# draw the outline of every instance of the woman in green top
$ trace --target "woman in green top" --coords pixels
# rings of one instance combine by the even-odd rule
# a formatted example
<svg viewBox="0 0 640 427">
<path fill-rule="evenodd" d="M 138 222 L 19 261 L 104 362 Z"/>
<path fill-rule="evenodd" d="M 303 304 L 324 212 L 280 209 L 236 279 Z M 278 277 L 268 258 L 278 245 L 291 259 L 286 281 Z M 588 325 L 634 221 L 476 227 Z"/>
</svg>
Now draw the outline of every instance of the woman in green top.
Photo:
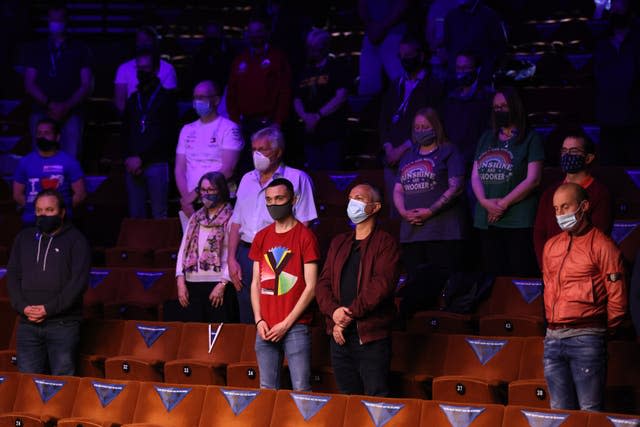
<svg viewBox="0 0 640 427">
<path fill-rule="evenodd" d="M 544 152 L 541 136 L 526 127 L 526 114 L 521 100 L 514 88 L 504 88 L 497 91 L 493 99 L 492 129 L 485 132 L 479 140 L 473 166 L 471 183 L 475 195 L 478 200 L 473 226 L 480 230 L 483 256 L 483 267 L 486 272 L 510 276 L 535 276 L 539 274 L 533 248 L 532 231 L 536 210 L 537 199 L 535 190 L 540 183 Z"/>
</svg>

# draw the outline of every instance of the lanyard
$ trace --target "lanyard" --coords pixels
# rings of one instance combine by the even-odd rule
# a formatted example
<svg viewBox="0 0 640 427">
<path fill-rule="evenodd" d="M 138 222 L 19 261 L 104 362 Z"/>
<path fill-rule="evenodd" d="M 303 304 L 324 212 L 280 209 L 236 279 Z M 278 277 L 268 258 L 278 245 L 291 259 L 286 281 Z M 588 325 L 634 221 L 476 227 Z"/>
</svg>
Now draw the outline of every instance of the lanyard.
<svg viewBox="0 0 640 427">
<path fill-rule="evenodd" d="M 52 77 L 56 77 L 57 75 L 57 60 L 60 58 L 62 46 L 61 46 L 57 48 L 49 48 L 50 64 L 49 76 Z"/>
<path fill-rule="evenodd" d="M 146 129 L 146 120 L 151 107 L 157 95 L 160 90 L 161 86 L 159 83 L 157 87 L 149 98 L 147 104 L 146 109 L 143 110 L 140 91 L 137 94 L 137 98 L 138 108 L 141 115 L 140 120 L 140 133 L 145 133 Z"/>
<path fill-rule="evenodd" d="M 399 89 L 405 88 L 403 95 L 403 100 L 397 109 L 395 113 L 392 118 L 393 125 L 394 124 L 398 123 L 401 117 L 405 113 L 410 99 L 413 92 L 420 83 L 424 77 L 420 76 L 413 82 L 409 81 L 404 78 L 401 79 L 399 83 Z M 406 86 L 407 82 L 413 83 L 407 89 Z"/>
</svg>

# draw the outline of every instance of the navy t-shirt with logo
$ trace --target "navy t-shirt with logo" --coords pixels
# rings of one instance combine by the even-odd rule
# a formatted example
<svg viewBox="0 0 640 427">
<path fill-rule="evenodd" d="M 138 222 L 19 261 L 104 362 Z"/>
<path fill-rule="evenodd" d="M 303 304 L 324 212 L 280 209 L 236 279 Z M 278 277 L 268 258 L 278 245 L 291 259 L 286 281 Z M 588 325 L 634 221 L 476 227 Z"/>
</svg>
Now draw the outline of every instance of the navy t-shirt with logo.
<svg viewBox="0 0 640 427">
<path fill-rule="evenodd" d="M 38 193 L 45 189 L 56 189 L 62 196 L 66 205 L 66 217 L 71 216 L 72 195 L 71 184 L 83 178 L 83 173 L 77 160 L 62 151 L 58 151 L 53 157 L 42 157 L 38 152 L 34 151 L 21 159 L 14 175 L 14 181 L 25 186 L 25 198 L 26 202 L 22 215 L 23 224 L 35 224 L 35 199 Z"/>
<path fill-rule="evenodd" d="M 529 131 L 521 142 L 517 143 L 514 138 L 501 142 L 492 131 L 486 131 L 480 138 L 476 152 L 475 160 L 477 163 L 478 173 L 483 186 L 486 199 L 498 199 L 507 195 L 526 178 L 529 163 L 544 160 L 544 149 L 541 137 L 535 131 Z M 498 222 L 490 225 L 502 228 L 532 228 L 537 208 L 537 195 L 533 192 L 524 199 L 509 208 Z M 488 229 L 487 210 L 477 203 L 475 212 L 474 227 L 482 229 Z"/>
<path fill-rule="evenodd" d="M 426 155 L 420 154 L 417 147 L 406 153 L 399 165 L 397 181 L 403 186 L 405 209 L 428 208 L 440 198 L 449 187 L 448 178 L 459 177 L 464 177 L 465 173 L 463 156 L 453 144 L 446 143 L 441 145 L 434 151 Z M 401 223 L 400 234 L 400 241 L 404 243 L 421 241 L 458 240 L 464 238 L 465 224 L 463 207 L 461 201 L 457 200 L 431 217 L 421 226 L 412 225 L 404 219 Z"/>
</svg>

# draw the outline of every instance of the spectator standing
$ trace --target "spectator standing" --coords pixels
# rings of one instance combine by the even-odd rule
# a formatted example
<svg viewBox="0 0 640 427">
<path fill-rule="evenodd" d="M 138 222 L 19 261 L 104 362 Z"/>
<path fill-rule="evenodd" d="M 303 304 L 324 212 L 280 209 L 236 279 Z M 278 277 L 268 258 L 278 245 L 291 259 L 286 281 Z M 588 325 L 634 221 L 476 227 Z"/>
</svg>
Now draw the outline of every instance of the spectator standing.
<svg viewBox="0 0 640 427">
<path fill-rule="evenodd" d="M 307 55 L 308 63 L 300 78 L 295 92 L 294 105 L 295 110 L 304 128 L 300 138 L 304 143 L 305 164 L 313 170 L 323 169 L 335 170 L 340 168 L 343 157 L 343 145 L 345 141 L 346 113 L 346 103 L 349 84 L 345 69 L 329 54 L 330 34 L 324 30 L 311 30 L 307 37 Z"/>
<path fill-rule="evenodd" d="M 233 122 L 217 114 L 220 101 L 220 93 L 219 86 L 211 81 L 207 80 L 201 82 L 195 86 L 193 94 L 193 107 L 200 119 L 184 126 L 180 132 L 176 153 L 175 170 L 175 180 L 181 197 L 180 201 L 182 210 L 189 217 L 193 212 L 193 203 L 198 198 L 197 187 L 198 182 L 204 174 L 211 171 L 220 172 L 228 179 L 232 178 L 244 144 L 241 136 L 239 127 Z"/>
<path fill-rule="evenodd" d="M 273 220 L 264 203 L 266 187 L 275 179 L 284 178 L 292 183 L 295 199 L 293 206 L 293 216 L 306 226 L 317 217 L 311 180 L 305 172 L 285 165 L 282 161 L 285 147 L 282 132 L 273 126 L 261 130 L 252 136 L 253 161 L 255 169 L 243 175 L 238 188 L 236 203 L 231 221 L 228 255 L 228 263 L 230 275 L 238 294 L 241 323 L 254 323 L 248 286 L 252 283 L 253 263 L 249 257 L 249 250 L 258 231 L 271 224 Z"/>
<path fill-rule="evenodd" d="M 590 207 L 587 191 L 574 182 L 560 185 L 553 197 L 553 204 L 558 224 L 563 232 L 551 238 L 545 245 L 543 253 L 543 270 L 545 313 L 548 324 L 544 344 L 544 375 L 549 388 L 551 409 L 577 409 L 593 411 L 602 410 L 607 366 L 607 351 L 606 336 L 619 326 L 627 310 L 627 287 L 621 254 L 613 241 L 589 222 L 588 215 Z"/>
<path fill-rule="evenodd" d="M 160 58 L 152 51 L 138 52 L 136 59 L 138 84 L 138 90 L 126 102 L 121 135 L 123 139 L 126 173 L 126 180 L 130 218 L 147 218 L 146 201 L 149 197 L 151 204 L 151 214 L 153 218 L 165 218 L 167 214 L 169 172 L 168 167 L 170 149 L 176 141 L 177 106 L 173 95 L 161 86 L 157 73 Z"/>
<path fill-rule="evenodd" d="M 327 332 L 331 337 L 330 346 L 332 365 L 340 392 L 346 394 L 362 394 L 386 397 L 389 393 L 388 379 L 391 359 L 391 327 L 395 311 L 393 297 L 399 274 L 400 252 L 395 238 L 376 226 L 376 218 L 382 207 L 380 194 L 368 184 L 354 186 L 350 193 L 347 213 L 356 230 L 338 235 L 332 240 L 322 272 L 316 288 L 316 296 L 321 312 L 325 315 Z"/>
<path fill-rule="evenodd" d="M 48 8 L 49 36 L 47 40 L 37 44 L 28 55 L 24 79 L 25 91 L 33 101 L 33 107 L 30 119 L 30 131 L 35 144 L 36 126 L 42 118 L 49 117 L 61 124 L 61 132 L 60 141 L 61 149 L 76 159 L 80 155 L 84 123 L 82 104 L 90 94 L 92 85 L 91 54 L 86 45 L 78 40 L 66 36 L 67 12 L 62 4 L 52 3 Z"/>
<path fill-rule="evenodd" d="M 537 200 L 535 191 L 540 183 L 544 153 L 542 142 L 538 134 L 527 128 L 525 111 L 521 100 L 514 88 L 503 88 L 497 91 L 493 99 L 492 129 L 484 133 L 478 142 L 471 180 L 473 191 L 478 203 L 475 210 L 474 227 L 479 230 L 482 247 L 484 272 L 509 276 L 534 276 L 538 273 L 534 254 L 532 230 L 536 212 Z"/>
<path fill-rule="evenodd" d="M 253 263 L 253 275 L 251 285 L 251 302 L 257 330 L 255 348 L 259 368 L 261 388 L 280 389 L 280 375 L 284 354 L 287 358 L 293 391 L 311 391 L 310 380 L 311 338 L 309 327 L 312 317 L 308 307 L 313 300 L 318 271 L 319 251 L 315 235 L 294 217 L 293 208 L 296 199 L 293 184 L 285 178 L 278 178 L 268 184 L 265 192 L 266 208 L 275 222 L 258 232 L 252 244 L 249 256 Z"/>
<path fill-rule="evenodd" d="M 227 84 L 232 62 L 234 57 L 232 44 L 224 34 L 224 30 L 221 24 L 216 22 L 208 22 L 204 28 L 204 40 L 194 56 L 192 68 L 192 83 L 194 86 L 200 82 L 205 81 L 213 81 L 222 93 Z"/>
<path fill-rule="evenodd" d="M 7 286 L 12 307 L 19 313 L 20 318 L 17 325 L 16 340 L 17 351 L 19 355 L 17 363 L 19 372 L 71 376 L 75 374 L 75 362 L 82 316 L 82 295 L 89 282 L 91 248 L 82 234 L 65 220 L 64 199 L 55 190 L 47 189 L 38 194 L 35 201 L 36 226 L 25 229 L 19 233 L 14 242 L 7 270 Z"/>
<path fill-rule="evenodd" d="M 229 221 L 233 211 L 229 201 L 229 191 L 224 175 L 219 172 L 208 172 L 200 178 L 197 188 L 197 194 L 204 206 L 191 216 L 179 249 L 176 265 L 176 276 L 179 302 L 182 308 L 179 315 L 183 321 L 215 323 L 222 322 L 237 322 L 237 302 L 234 289 L 230 280 L 227 263 L 227 255 L 229 232 Z"/>
</svg>

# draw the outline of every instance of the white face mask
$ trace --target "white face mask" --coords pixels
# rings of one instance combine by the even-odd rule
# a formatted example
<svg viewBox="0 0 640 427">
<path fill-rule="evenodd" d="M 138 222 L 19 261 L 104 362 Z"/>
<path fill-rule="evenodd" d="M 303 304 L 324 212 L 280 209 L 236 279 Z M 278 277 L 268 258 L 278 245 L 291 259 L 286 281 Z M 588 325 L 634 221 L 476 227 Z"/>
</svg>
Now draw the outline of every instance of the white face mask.
<svg viewBox="0 0 640 427">
<path fill-rule="evenodd" d="M 562 215 L 556 215 L 556 218 L 558 225 L 562 231 L 570 231 L 576 227 L 579 222 L 582 218 L 578 219 L 578 214 L 581 210 L 582 203 L 575 212 Z"/>
<path fill-rule="evenodd" d="M 267 170 L 270 166 L 271 164 L 271 160 L 258 151 L 254 151 L 253 154 L 253 161 L 255 169 L 259 171 L 259 172 L 263 172 Z"/>
<path fill-rule="evenodd" d="M 350 199 L 347 208 L 347 214 L 350 219 L 354 224 L 358 224 L 366 220 L 369 216 L 365 210 L 367 204 L 361 201 L 353 199 Z"/>
</svg>

